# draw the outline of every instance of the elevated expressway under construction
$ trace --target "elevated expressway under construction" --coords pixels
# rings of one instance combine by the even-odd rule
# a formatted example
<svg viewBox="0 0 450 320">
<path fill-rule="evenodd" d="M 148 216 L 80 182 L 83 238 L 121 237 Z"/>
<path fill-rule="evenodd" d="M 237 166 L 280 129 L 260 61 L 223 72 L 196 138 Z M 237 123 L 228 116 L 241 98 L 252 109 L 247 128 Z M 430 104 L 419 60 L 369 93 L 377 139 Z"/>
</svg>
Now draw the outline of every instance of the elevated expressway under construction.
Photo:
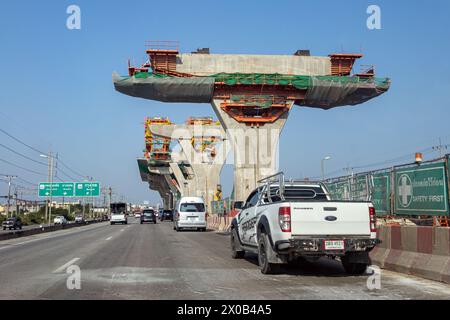
<svg viewBox="0 0 450 320">
<path fill-rule="evenodd" d="M 210 103 L 220 123 L 223 134 L 217 134 L 218 140 L 227 140 L 225 150 L 232 149 L 234 158 L 234 201 L 243 201 L 259 180 L 278 171 L 276 150 L 281 132 L 294 105 L 327 110 L 333 108 L 359 105 L 388 91 L 391 83 L 389 78 L 376 78 L 374 67 L 368 67 L 361 73 L 351 73 L 356 60 L 362 58 L 363 54 L 331 54 L 327 56 L 311 56 L 309 50 L 298 50 L 294 55 L 253 55 L 231 54 L 211 54 L 208 49 L 201 49 L 191 53 L 180 53 L 178 42 L 158 42 L 148 41 L 146 52 L 150 59 L 140 67 L 128 66 L 128 75 L 123 77 L 113 72 L 113 82 L 117 91 L 130 96 L 170 103 Z M 189 137 L 171 137 L 176 127 L 162 123 L 151 123 L 149 127 L 165 139 L 177 140 L 184 146 L 182 154 L 175 155 L 178 163 L 185 161 L 187 144 L 181 142 Z M 210 200 L 215 179 L 207 186 L 198 169 L 190 166 L 194 181 L 203 181 L 195 184 L 194 191 Z M 189 188 L 184 186 L 185 181 L 178 181 L 175 173 L 168 169 L 168 173 L 158 172 L 163 175 L 168 174 L 180 195 L 192 193 Z M 167 167 L 171 169 L 171 160 L 157 160 L 168 161 Z M 170 187 L 166 187 L 160 194 L 168 191 Z"/>
</svg>

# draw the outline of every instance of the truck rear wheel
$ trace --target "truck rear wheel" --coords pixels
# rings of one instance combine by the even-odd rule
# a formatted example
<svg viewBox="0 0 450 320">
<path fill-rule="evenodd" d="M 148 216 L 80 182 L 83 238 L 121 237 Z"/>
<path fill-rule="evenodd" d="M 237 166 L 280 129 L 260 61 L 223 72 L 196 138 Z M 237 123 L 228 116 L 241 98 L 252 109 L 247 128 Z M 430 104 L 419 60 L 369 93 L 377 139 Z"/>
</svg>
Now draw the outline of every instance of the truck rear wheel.
<svg viewBox="0 0 450 320">
<path fill-rule="evenodd" d="M 245 254 L 245 251 L 241 250 L 237 250 L 237 244 L 236 246 L 237 241 L 239 241 L 237 237 L 236 229 L 233 228 L 231 234 L 230 239 L 230 243 L 232 255 L 233 260 L 234 259 L 240 259 L 244 258 Z"/>
<path fill-rule="evenodd" d="M 279 266 L 277 264 L 269 263 L 268 256 L 268 252 L 270 244 L 267 236 L 265 233 L 261 233 L 261 234 L 258 240 L 258 261 L 261 273 L 266 274 L 272 274 L 277 273 L 278 269 Z"/>
</svg>

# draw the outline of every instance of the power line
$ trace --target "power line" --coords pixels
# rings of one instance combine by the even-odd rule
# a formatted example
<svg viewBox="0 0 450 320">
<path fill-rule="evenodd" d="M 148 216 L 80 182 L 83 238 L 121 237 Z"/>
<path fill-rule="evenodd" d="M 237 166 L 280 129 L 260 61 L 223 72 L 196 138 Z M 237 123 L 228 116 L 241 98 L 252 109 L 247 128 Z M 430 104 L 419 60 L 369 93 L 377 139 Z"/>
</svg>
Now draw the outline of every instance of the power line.
<svg viewBox="0 0 450 320">
<path fill-rule="evenodd" d="M 4 145 L 0 143 L 0 146 L 20 156 L 26 159 L 39 164 L 45 166 L 47 166 L 47 164 L 40 161 L 38 161 L 27 156 L 19 152 L 15 151 L 15 150 Z"/>
<path fill-rule="evenodd" d="M 13 163 L 6 160 L 0 158 L 0 162 L 1 161 L 15 167 L 26 171 L 32 173 L 39 175 L 46 176 L 45 174 L 38 172 L 35 171 L 24 167 L 19 166 Z"/>
<path fill-rule="evenodd" d="M 63 160 L 58 159 L 59 162 L 67 169 L 76 175 L 81 177 L 84 178 L 87 176 L 82 174 L 81 174 L 71 168 L 62 161 Z"/>
<path fill-rule="evenodd" d="M 60 169 L 58 169 L 59 173 L 61 173 L 65 176 L 74 181 L 78 180 L 77 179 L 69 175 L 62 170 Z M 58 174 L 54 175 L 59 178 L 61 177 L 58 177 Z"/>
<path fill-rule="evenodd" d="M 26 143 L 20 139 L 16 137 L 2 129 L 0 129 L 0 131 L 12 139 L 16 141 L 30 149 L 40 154 L 48 154 Z M 1 146 L 14 153 L 23 157 L 24 158 L 42 165 L 47 166 L 48 165 L 44 163 L 33 159 L 22 154 L 0 143 L 0 147 Z M 78 172 L 70 167 L 57 157 L 58 162 L 60 162 L 65 168 L 78 176 L 85 178 L 87 176 Z M 61 171 L 68 177 L 73 180 L 77 180 L 63 171 L 64 170 L 58 169 Z"/>
<path fill-rule="evenodd" d="M 17 177 L 18 180 L 22 181 L 22 182 L 30 185 L 37 186 L 37 183 L 33 183 L 20 177 Z"/>
<path fill-rule="evenodd" d="M 29 145 L 21 140 L 10 134 L 4 130 L 2 129 L 0 129 L 0 132 L 4 133 L 6 135 L 16 141 L 32 150 L 40 154 L 46 154 L 46 153 L 35 148 Z"/>
</svg>

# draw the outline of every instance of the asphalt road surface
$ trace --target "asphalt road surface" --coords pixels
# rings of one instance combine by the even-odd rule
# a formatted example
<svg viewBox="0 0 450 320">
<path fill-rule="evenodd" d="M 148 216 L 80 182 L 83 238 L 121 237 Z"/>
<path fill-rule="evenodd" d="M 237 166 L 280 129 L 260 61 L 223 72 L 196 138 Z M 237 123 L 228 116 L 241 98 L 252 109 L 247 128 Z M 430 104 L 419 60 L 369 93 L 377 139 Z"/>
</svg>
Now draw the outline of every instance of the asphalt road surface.
<svg viewBox="0 0 450 320">
<path fill-rule="evenodd" d="M 345 274 L 339 262 L 326 259 L 296 267 L 286 267 L 278 275 L 262 275 L 258 269 L 256 255 L 251 255 L 242 260 L 233 260 L 230 256 L 228 235 L 212 232 L 175 232 L 170 222 L 140 225 L 138 220 L 131 218 L 128 225 L 112 225 L 103 223 L 0 242 L 0 299 L 352 299 L 450 299 L 450 285 L 439 283 L 383 270 L 381 276 L 381 290 L 368 290 L 366 283 L 369 275 L 349 276 Z M 76 285 L 77 267 L 80 271 L 81 288 L 77 290 Z"/>
</svg>

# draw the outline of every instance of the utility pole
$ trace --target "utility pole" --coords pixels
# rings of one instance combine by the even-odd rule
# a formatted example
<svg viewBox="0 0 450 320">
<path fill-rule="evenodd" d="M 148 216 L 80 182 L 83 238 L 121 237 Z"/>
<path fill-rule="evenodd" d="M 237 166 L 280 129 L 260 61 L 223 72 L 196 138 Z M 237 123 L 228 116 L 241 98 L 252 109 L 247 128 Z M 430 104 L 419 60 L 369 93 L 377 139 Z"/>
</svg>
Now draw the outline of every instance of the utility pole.
<svg viewBox="0 0 450 320">
<path fill-rule="evenodd" d="M 109 187 L 109 201 L 108 210 L 108 214 L 111 215 L 111 211 L 112 195 L 112 189 L 113 188 Z"/>
<path fill-rule="evenodd" d="M 53 158 L 51 150 L 49 153 L 50 172 L 50 202 L 49 211 L 48 224 L 51 224 L 51 220 L 52 202 L 53 182 Z"/>
<path fill-rule="evenodd" d="M 15 211 L 17 217 L 18 215 L 20 212 L 19 213 L 18 197 L 18 190 L 16 189 L 18 189 L 16 186 L 14 195 L 15 197 L 15 208 L 16 206 Z"/>
<path fill-rule="evenodd" d="M 12 179 L 17 178 L 17 176 L 9 175 L 4 175 L 4 177 L 8 179 L 8 192 L 7 205 L 6 216 L 9 217 L 10 207 L 11 191 Z"/>
<path fill-rule="evenodd" d="M 53 182 L 53 156 L 51 151 L 49 151 L 48 155 L 41 154 L 40 156 L 48 159 L 48 179 L 50 186 L 50 197 L 46 199 L 45 217 L 45 221 L 47 221 L 49 225 L 51 222 L 51 216 L 52 202 Z"/>
</svg>

